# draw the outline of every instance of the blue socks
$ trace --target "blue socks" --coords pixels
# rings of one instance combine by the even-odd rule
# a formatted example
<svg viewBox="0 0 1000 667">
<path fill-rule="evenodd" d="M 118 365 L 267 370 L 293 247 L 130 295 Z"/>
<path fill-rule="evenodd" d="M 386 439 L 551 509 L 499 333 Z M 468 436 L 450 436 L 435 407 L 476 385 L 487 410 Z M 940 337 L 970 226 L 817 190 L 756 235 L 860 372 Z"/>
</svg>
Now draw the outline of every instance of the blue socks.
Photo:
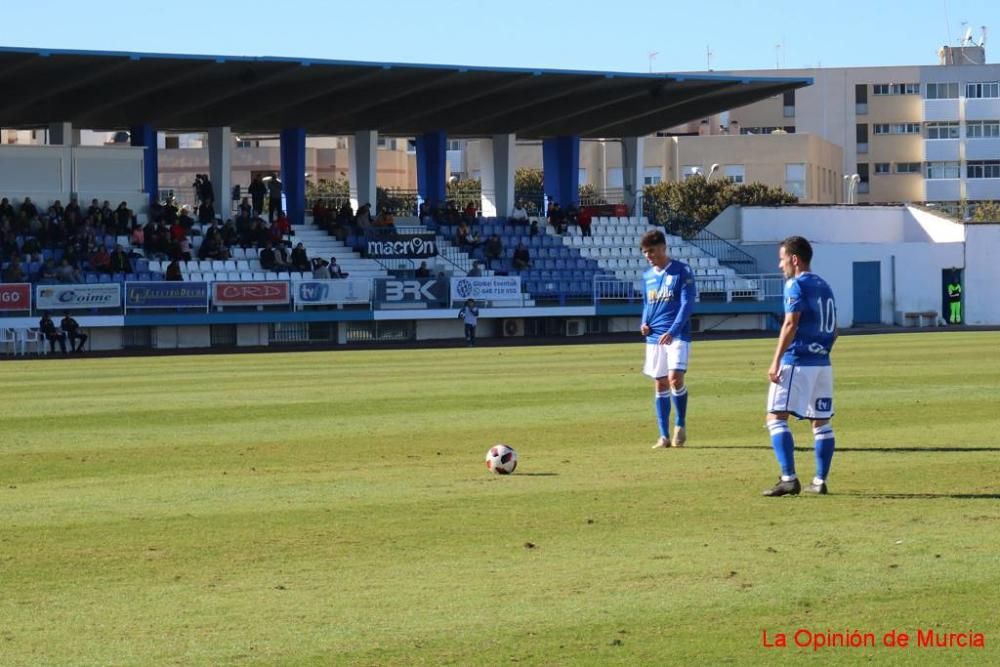
<svg viewBox="0 0 1000 667">
<path fill-rule="evenodd" d="M 835 439 L 832 425 L 828 423 L 813 430 L 815 441 L 816 479 L 825 482 L 829 473 L 835 446 Z"/>
<path fill-rule="evenodd" d="M 671 395 L 669 390 L 662 392 L 657 391 L 655 394 L 654 403 L 655 411 L 660 432 L 662 437 L 669 438 L 669 421 L 671 405 Z"/>
<path fill-rule="evenodd" d="M 794 440 L 786 420 L 768 421 L 767 424 L 773 448 L 780 466 L 783 481 L 789 481 L 796 478 L 794 462 Z"/>
<path fill-rule="evenodd" d="M 688 393 L 686 385 L 678 390 L 671 390 L 672 401 L 675 411 L 675 425 L 681 427 L 685 426 L 686 413 L 688 398 Z"/>
</svg>

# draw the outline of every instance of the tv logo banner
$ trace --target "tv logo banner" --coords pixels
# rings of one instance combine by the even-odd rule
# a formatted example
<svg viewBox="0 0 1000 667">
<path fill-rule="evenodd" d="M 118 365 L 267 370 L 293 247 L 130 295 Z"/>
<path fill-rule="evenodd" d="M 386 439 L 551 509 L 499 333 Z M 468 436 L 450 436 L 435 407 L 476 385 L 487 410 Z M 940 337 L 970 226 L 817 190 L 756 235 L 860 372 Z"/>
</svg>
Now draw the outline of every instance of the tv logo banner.
<svg viewBox="0 0 1000 667">
<path fill-rule="evenodd" d="M 368 303 L 371 298 L 371 286 L 369 280 L 335 279 L 333 280 L 321 280 L 303 281 L 294 283 L 295 302 L 300 305 L 330 305 Z"/>
<path fill-rule="evenodd" d="M 369 258 L 386 259 L 411 259 L 435 257 L 438 253 L 434 233 L 412 234 L 402 234 L 394 232 L 386 232 L 373 234 L 366 239 L 365 256 Z"/>
<path fill-rule="evenodd" d="M 493 276 L 489 277 L 469 277 L 453 278 L 451 282 L 451 296 L 454 301 L 464 301 L 470 298 L 477 300 L 511 300 L 521 298 L 522 292 L 520 276 Z"/>
<path fill-rule="evenodd" d="M 447 303 L 447 282 L 443 280 L 431 279 L 395 280 L 384 279 L 376 281 L 377 301 L 384 303 L 408 303 L 443 304 Z"/>
<path fill-rule="evenodd" d="M 116 283 L 108 284 L 52 285 L 40 285 L 36 287 L 36 306 L 39 310 L 52 309 L 97 308 L 117 308 L 122 305 L 120 284 Z"/>
<path fill-rule="evenodd" d="M 31 306 L 31 283 L 12 283 L 10 284 L 0 284 L 0 311 L 23 311 L 30 310 Z"/>
<path fill-rule="evenodd" d="M 126 295 L 125 299 L 126 307 L 131 308 L 158 308 L 162 307 L 179 308 L 206 308 L 208 304 L 209 292 L 209 285 L 205 282 L 142 282 L 140 283 L 127 283 L 125 289 Z"/>
<path fill-rule="evenodd" d="M 212 282 L 213 291 L 212 302 L 216 305 L 281 305 L 290 303 L 290 296 L 289 283 L 285 281 L 268 281 L 264 282 Z"/>
</svg>

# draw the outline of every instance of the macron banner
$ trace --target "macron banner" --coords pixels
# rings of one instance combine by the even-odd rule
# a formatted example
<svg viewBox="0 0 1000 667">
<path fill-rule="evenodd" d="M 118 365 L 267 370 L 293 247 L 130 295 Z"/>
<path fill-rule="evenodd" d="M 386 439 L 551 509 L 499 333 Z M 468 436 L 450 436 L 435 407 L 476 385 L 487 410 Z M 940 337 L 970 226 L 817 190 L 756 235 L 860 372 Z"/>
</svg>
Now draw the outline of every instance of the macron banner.
<svg viewBox="0 0 1000 667">
<path fill-rule="evenodd" d="M 371 296 L 371 284 L 369 280 L 335 279 L 328 280 L 307 280 L 293 283 L 294 299 L 298 305 L 331 305 L 369 303 Z"/>
<path fill-rule="evenodd" d="M 209 284 L 205 282 L 131 282 L 126 284 L 126 308 L 206 308 L 208 304 L 209 290 Z"/>
<path fill-rule="evenodd" d="M 31 283 L 11 283 L 9 284 L 0 284 L 0 311 L 26 311 L 31 309 Z"/>
<path fill-rule="evenodd" d="M 511 300 L 521 298 L 521 276 L 492 276 L 490 277 L 470 277 L 452 278 L 451 283 L 451 291 L 452 299 L 456 301 L 464 301 L 470 298 L 477 300 Z"/>
<path fill-rule="evenodd" d="M 212 301 L 214 305 L 278 305 L 290 303 L 290 296 L 289 283 L 285 281 L 268 281 L 264 282 L 212 282 L 213 294 Z"/>
<path fill-rule="evenodd" d="M 410 259 L 429 258 L 438 255 L 434 233 L 412 234 L 404 234 L 393 232 L 377 232 L 366 238 L 364 255 L 369 258 L 386 259 Z"/>
<path fill-rule="evenodd" d="M 121 307 L 121 291 L 120 286 L 118 282 L 103 284 L 58 285 L 40 285 L 36 287 L 36 308 L 40 310 L 55 309 L 96 308 L 116 308 Z"/>
</svg>

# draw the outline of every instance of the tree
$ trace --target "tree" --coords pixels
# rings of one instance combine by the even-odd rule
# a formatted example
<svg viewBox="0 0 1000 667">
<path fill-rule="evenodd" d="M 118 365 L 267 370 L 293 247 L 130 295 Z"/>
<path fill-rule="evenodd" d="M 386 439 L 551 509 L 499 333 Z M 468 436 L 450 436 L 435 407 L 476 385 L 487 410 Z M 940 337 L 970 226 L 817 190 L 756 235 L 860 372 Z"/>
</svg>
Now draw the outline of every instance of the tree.
<svg viewBox="0 0 1000 667">
<path fill-rule="evenodd" d="M 325 179 L 320 179 L 315 183 L 308 181 L 306 183 L 306 196 L 307 200 L 312 201 L 316 199 L 328 199 L 337 202 L 349 199 L 350 195 L 349 182 L 345 179 L 333 181 L 329 181 Z"/>
<path fill-rule="evenodd" d="M 544 188 L 543 181 L 543 173 L 542 169 L 520 168 L 515 171 L 515 192 L 536 193 L 542 193 Z"/>
<path fill-rule="evenodd" d="M 450 201 L 454 201 L 459 208 L 464 208 L 469 201 L 474 202 L 477 208 L 479 208 L 482 196 L 482 190 L 481 181 L 477 179 L 458 179 L 454 180 L 449 180 L 446 186 L 446 199 Z"/>
<path fill-rule="evenodd" d="M 1000 222 L 1000 202 L 994 201 L 984 201 L 978 203 L 975 207 L 971 217 L 972 222 Z"/>
</svg>

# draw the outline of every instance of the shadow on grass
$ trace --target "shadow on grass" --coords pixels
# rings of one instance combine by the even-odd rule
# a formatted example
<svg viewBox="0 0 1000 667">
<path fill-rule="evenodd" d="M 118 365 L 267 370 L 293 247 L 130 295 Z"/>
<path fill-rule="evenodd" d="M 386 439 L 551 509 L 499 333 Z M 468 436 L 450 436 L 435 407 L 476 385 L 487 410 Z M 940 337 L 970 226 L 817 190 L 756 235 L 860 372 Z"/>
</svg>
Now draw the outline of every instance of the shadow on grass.
<svg viewBox="0 0 1000 667">
<path fill-rule="evenodd" d="M 986 452 L 1000 452 L 1000 447 L 918 447 L 914 446 L 902 447 L 844 447 L 836 446 L 836 453 L 847 452 L 871 452 L 894 453 L 963 453 Z M 755 449 L 771 450 L 771 446 L 767 444 L 760 445 L 728 446 L 709 446 L 704 449 L 730 449 L 734 450 Z M 804 452 L 813 451 L 813 446 L 796 446 L 795 450 Z"/>
<path fill-rule="evenodd" d="M 844 492 L 836 495 L 859 497 L 875 499 L 936 499 L 940 498 L 955 499 L 977 499 L 1000 500 L 1000 493 L 974 494 L 962 493 L 874 493 Z"/>
<path fill-rule="evenodd" d="M 519 477 L 524 476 L 534 476 L 545 477 L 558 476 L 558 473 L 550 472 L 518 472 L 516 473 Z"/>
</svg>

